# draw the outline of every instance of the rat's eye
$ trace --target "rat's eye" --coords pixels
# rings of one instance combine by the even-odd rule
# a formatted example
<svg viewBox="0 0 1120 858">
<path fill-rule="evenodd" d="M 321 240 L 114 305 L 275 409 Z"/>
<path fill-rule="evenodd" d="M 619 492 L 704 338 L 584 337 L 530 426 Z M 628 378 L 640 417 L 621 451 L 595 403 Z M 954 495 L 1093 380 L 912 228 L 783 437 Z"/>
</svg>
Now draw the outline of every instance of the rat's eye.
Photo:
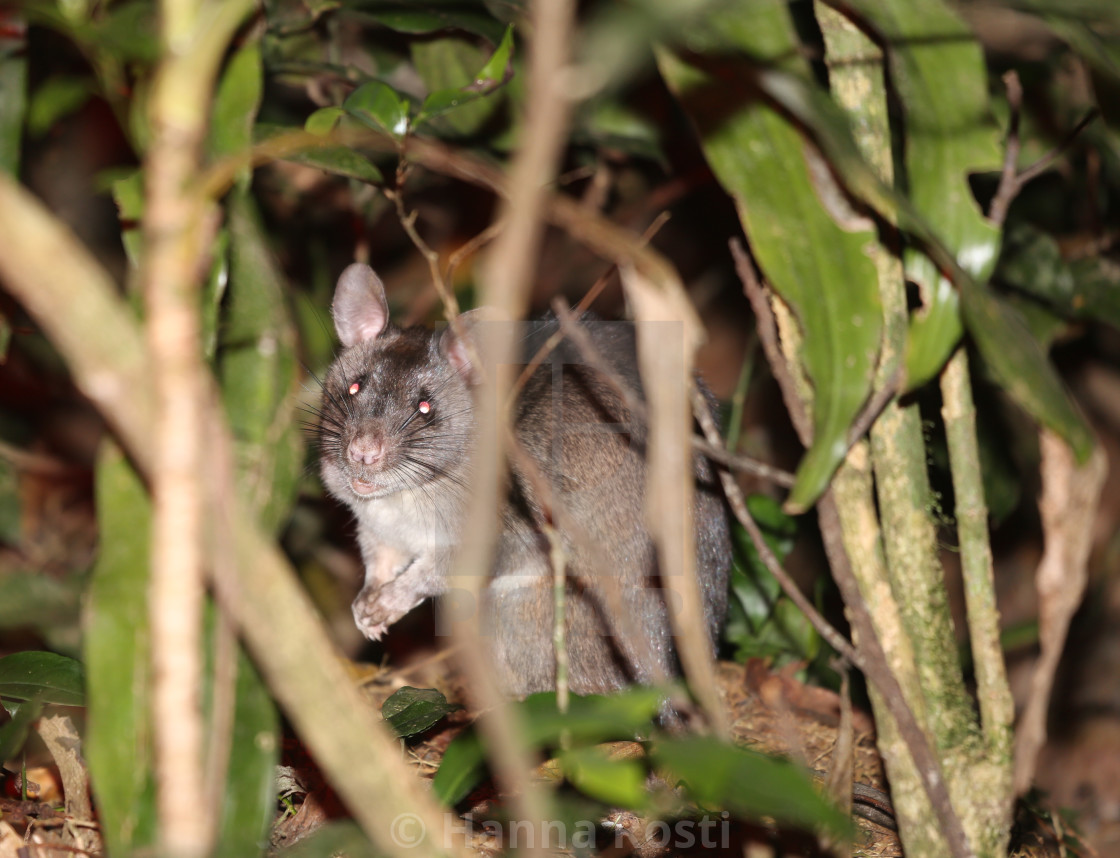
<svg viewBox="0 0 1120 858">
<path fill-rule="evenodd" d="M 429 401 L 423 400 L 418 403 L 417 410 L 422 414 L 428 414 L 431 410 L 432 407 Z"/>
<path fill-rule="evenodd" d="M 350 385 L 348 391 L 350 395 L 356 395 L 360 391 L 361 387 L 360 382 L 355 382 Z"/>
</svg>

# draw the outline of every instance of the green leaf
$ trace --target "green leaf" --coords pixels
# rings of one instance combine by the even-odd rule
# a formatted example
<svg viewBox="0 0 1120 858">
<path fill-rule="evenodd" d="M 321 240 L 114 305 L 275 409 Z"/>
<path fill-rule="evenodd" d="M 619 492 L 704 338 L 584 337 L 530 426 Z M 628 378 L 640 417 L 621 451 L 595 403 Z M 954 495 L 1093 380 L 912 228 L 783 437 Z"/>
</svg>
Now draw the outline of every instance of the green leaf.
<svg viewBox="0 0 1120 858">
<path fill-rule="evenodd" d="M 261 854 L 268 839 L 269 828 L 275 816 L 276 800 L 275 768 L 279 760 L 280 742 L 279 714 L 267 688 L 244 651 L 239 647 L 233 728 L 225 789 L 223 793 L 221 822 L 215 855 L 236 858 Z"/>
<path fill-rule="evenodd" d="M 503 35 L 504 25 L 478 4 L 416 0 L 409 2 L 381 2 L 377 0 L 358 0 L 347 4 L 351 8 L 364 10 L 362 17 L 395 31 L 408 34 L 428 34 L 448 30 L 457 30 L 482 36 L 492 44 L 497 43 Z"/>
<path fill-rule="evenodd" d="M 662 148 L 659 129 L 647 117 L 625 105 L 612 100 L 601 99 L 585 107 L 576 118 L 572 133 L 573 142 L 597 148 L 613 150 L 647 159 L 662 165 L 669 164 Z"/>
<path fill-rule="evenodd" d="M 158 37 L 155 5 L 145 0 L 133 0 L 113 4 L 111 11 L 93 26 L 90 35 L 98 50 L 118 61 L 132 61 L 147 65 L 153 65 L 160 57 L 160 41 Z"/>
<path fill-rule="evenodd" d="M 130 265 L 134 271 L 138 270 L 139 262 L 142 256 L 143 238 L 140 226 L 143 213 L 144 199 L 144 176 L 142 170 L 136 169 L 112 181 L 111 188 L 113 199 L 117 207 L 123 245 Z"/>
<path fill-rule="evenodd" d="M 342 146 L 310 149 L 289 155 L 284 160 L 313 167 L 342 176 L 373 184 L 384 184 L 384 178 L 381 170 L 365 156 L 354 150 Z M 255 138 L 260 141 L 293 129 L 267 123 L 258 123 L 255 129 Z M 324 110 L 337 110 L 337 108 L 324 108 Z M 321 120 L 316 120 L 317 127 Z"/>
<path fill-rule="evenodd" d="M 32 725 L 42 713 L 43 705 L 39 700 L 30 700 L 13 708 L 11 720 L 0 728 L 0 761 L 6 761 L 16 756 L 25 744 Z"/>
<path fill-rule="evenodd" d="M 513 49 L 513 36 L 514 28 L 510 25 L 505 31 L 500 42 L 489 60 L 474 77 L 473 86 L 483 89 L 494 88 L 509 80 L 512 74 L 511 61 Z"/>
<path fill-rule="evenodd" d="M 21 142 L 27 108 L 27 74 L 26 25 L 13 15 L 7 18 L 11 33 L 0 37 L 0 170 L 14 177 L 19 175 L 21 156 Z"/>
<path fill-rule="evenodd" d="M 473 45 L 458 39 L 445 39 L 413 43 L 412 48 L 413 61 L 430 93 L 421 105 L 415 120 L 416 126 L 444 116 L 444 124 L 457 135 L 475 134 L 490 118 L 501 102 L 486 98 L 499 90 L 512 76 L 513 27 L 509 27 L 490 59 L 482 64 L 482 52 Z"/>
<path fill-rule="evenodd" d="M 810 828 L 822 828 L 843 835 L 851 831 L 850 821 L 822 797 L 805 773 L 791 764 L 707 737 L 694 736 L 655 742 L 650 750 L 657 767 L 667 769 L 680 782 L 686 794 L 702 806 L 722 808 L 741 818 L 752 819 L 771 817 L 781 823 Z"/>
<path fill-rule="evenodd" d="M 848 429 L 868 397 L 880 346 L 882 319 L 876 270 L 866 248 L 878 240 L 869 223 L 854 217 L 839 223 L 835 205 L 827 209 L 821 200 L 841 197 L 829 186 L 828 169 L 783 114 L 763 103 L 738 100 L 724 82 L 736 60 L 722 56 L 719 76 L 706 70 L 703 60 L 679 58 L 661 50 L 658 57 L 663 76 L 698 127 L 706 156 L 721 184 L 734 199 L 753 252 L 771 286 L 791 308 L 801 328 L 801 357 L 814 388 L 812 444 L 798 467 L 797 480 L 785 507 L 792 513 L 804 511 L 817 499 L 846 453 Z M 799 79 L 810 74 L 784 4 L 739 4 L 731 11 L 712 15 L 706 22 L 717 45 L 733 44 L 753 56 L 782 57 L 782 65 L 794 71 L 787 76 Z M 753 67 L 741 62 L 738 73 L 749 81 Z"/>
<path fill-rule="evenodd" d="M 49 652 L 27 651 L 0 658 L 0 697 L 21 700 L 37 700 L 42 703 L 82 707 L 85 703 L 85 676 L 81 663 L 71 658 Z"/>
<path fill-rule="evenodd" d="M 254 40 L 247 43 L 235 52 L 226 64 L 213 101 L 208 144 L 211 157 L 215 159 L 244 152 L 251 146 L 254 121 L 260 106 L 263 88 L 263 73 L 259 41 Z M 252 168 L 247 165 L 239 171 L 236 181 L 238 187 L 247 188 L 251 180 Z"/>
<path fill-rule="evenodd" d="M 636 687 L 617 695 L 605 696 L 571 696 L 569 712 L 562 714 L 557 712 L 555 692 L 531 695 L 520 703 L 512 704 L 520 708 L 530 741 L 535 746 L 556 746 L 562 736 L 574 743 L 594 743 L 633 738 L 635 734 L 648 730 L 652 719 L 662 706 L 665 694 L 656 688 Z M 476 732 L 469 730 L 457 737 L 449 746 L 433 781 L 433 790 L 438 800 L 452 806 L 466 796 L 482 777 L 486 758 L 482 744 Z"/>
<path fill-rule="evenodd" d="M 234 192 L 227 198 L 230 239 L 229 293 L 220 336 L 219 374 L 222 398 L 234 437 L 239 488 L 258 514 L 263 527 L 274 531 L 286 520 L 293 503 L 302 466 L 303 448 L 295 414 L 297 377 L 295 331 L 286 306 L 284 279 L 268 245 L 252 200 L 248 193 Z"/>
<path fill-rule="evenodd" d="M 356 89 L 344 100 L 343 107 L 347 113 L 360 123 L 376 130 L 383 131 L 398 139 L 402 139 L 410 130 L 409 107 L 408 101 L 400 96 L 393 88 L 378 80 L 374 80 L 365 83 Z"/>
<path fill-rule="evenodd" d="M 860 156 L 842 112 L 824 93 L 801 77 L 771 67 L 755 73 L 754 80 L 766 97 L 810 132 L 831 166 L 841 177 L 849 190 L 877 210 L 882 217 L 913 236 L 942 271 L 948 272 L 958 291 L 963 319 L 980 352 L 1001 385 L 1035 419 L 1064 438 L 1083 462 L 1092 448 L 1092 438 L 1084 419 L 1073 403 L 1038 342 L 1031 337 L 1021 316 L 979 284 L 957 261 L 921 215 L 902 194 L 884 185 Z"/>
<path fill-rule="evenodd" d="M 95 91 L 91 82 L 85 78 L 69 76 L 54 76 L 43 82 L 33 94 L 28 107 L 27 120 L 27 128 L 29 136 L 37 138 L 42 136 L 48 131 L 61 119 L 75 112 L 84 105 Z"/>
<path fill-rule="evenodd" d="M 905 157 L 909 193 L 913 205 L 966 271 L 979 282 L 988 280 L 999 254 L 1000 230 L 986 220 L 968 185 L 969 172 L 998 170 L 1002 159 L 988 98 L 988 74 L 980 44 L 968 26 L 940 0 L 855 0 L 849 7 L 885 41 L 892 82 L 905 117 Z M 924 306 L 912 322 L 907 357 L 908 385 L 918 387 L 939 371 L 962 333 L 956 293 L 936 264 L 918 248 L 906 252 L 907 276 L 921 288 Z"/>
<path fill-rule="evenodd" d="M 1113 264 L 1095 256 L 1070 262 L 1063 259 L 1056 239 L 1044 232 L 1026 224 L 1019 223 L 1009 227 L 996 273 L 998 280 L 1043 302 L 1067 318 L 1098 320 L 1120 328 L 1120 278 Z"/>
<path fill-rule="evenodd" d="M 96 501 L 101 546 L 86 598 L 84 656 L 88 677 L 88 725 L 85 751 L 98 808 L 101 834 L 111 855 L 127 855 L 154 845 L 156 820 L 150 734 L 150 637 L 147 602 L 151 514 L 145 487 L 117 447 L 106 444 L 99 458 L 96 474 Z"/>
<path fill-rule="evenodd" d="M 449 703 L 444 695 L 436 689 L 420 689 L 405 685 L 392 694 L 382 705 L 382 716 L 397 737 L 410 737 L 423 732 L 460 707 Z"/>
<path fill-rule="evenodd" d="M 649 797 L 646 787 L 646 768 L 641 761 L 634 759 L 610 759 L 607 752 L 599 747 L 592 746 L 563 752 L 558 756 L 565 775 L 572 784 L 585 794 L 611 806 L 640 810 L 649 805 Z"/>
<path fill-rule="evenodd" d="M 305 130 L 315 135 L 325 135 L 331 132 L 337 125 L 341 117 L 346 116 L 346 111 L 339 107 L 325 107 L 317 110 L 309 116 L 304 125 Z"/>
<path fill-rule="evenodd" d="M 987 367 L 1012 398 L 1037 420 L 1065 439 L 1071 446 L 1080 462 L 1085 462 L 1095 443 L 1084 418 L 1069 396 L 1023 318 L 1008 302 L 999 299 L 990 292 L 971 284 L 962 288 L 961 299 L 965 322 Z"/>
<path fill-rule="evenodd" d="M 466 797 L 481 780 L 485 770 L 485 751 L 478 733 L 471 729 L 457 736 L 448 747 L 432 782 L 433 794 L 437 800 L 446 806 L 453 806 Z"/>
</svg>

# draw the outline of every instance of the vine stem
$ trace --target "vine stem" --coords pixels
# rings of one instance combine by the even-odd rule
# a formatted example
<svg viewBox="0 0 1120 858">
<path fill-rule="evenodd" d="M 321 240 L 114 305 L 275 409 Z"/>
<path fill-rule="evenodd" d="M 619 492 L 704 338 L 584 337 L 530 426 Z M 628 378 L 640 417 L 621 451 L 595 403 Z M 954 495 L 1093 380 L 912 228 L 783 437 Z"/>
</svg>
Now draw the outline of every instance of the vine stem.
<svg viewBox="0 0 1120 858">
<path fill-rule="evenodd" d="M 226 47 L 252 5 L 244 0 L 227 3 L 163 0 L 159 9 L 162 58 L 155 74 L 148 106 L 151 137 L 145 163 L 144 255 L 140 268 L 146 315 L 146 342 L 154 400 L 154 440 L 157 468 L 152 475 L 153 518 L 149 601 L 152 641 L 154 762 L 161 851 L 172 858 L 192 858 L 209 854 L 216 832 L 215 816 L 200 799 L 205 795 L 201 694 L 202 674 L 202 615 L 204 602 L 203 431 L 206 416 L 205 379 L 199 346 L 198 274 L 205 244 L 207 206 L 187 189 L 199 169 L 213 85 Z"/>
</svg>

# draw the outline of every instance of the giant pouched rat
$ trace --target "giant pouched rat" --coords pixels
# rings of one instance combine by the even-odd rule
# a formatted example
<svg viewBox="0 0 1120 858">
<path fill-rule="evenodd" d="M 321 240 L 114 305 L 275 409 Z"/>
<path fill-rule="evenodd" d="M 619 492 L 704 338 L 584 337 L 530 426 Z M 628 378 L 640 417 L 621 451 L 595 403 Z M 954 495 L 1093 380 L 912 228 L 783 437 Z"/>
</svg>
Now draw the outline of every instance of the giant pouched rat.
<svg viewBox="0 0 1120 858">
<path fill-rule="evenodd" d="M 555 527 L 567 558 L 566 634 L 570 688 L 577 693 L 603 692 L 677 671 L 664 592 L 659 585 L 654 547 L 643 520 L 646 427 L 571 343 L 563 340 L 524 384 L 513 412 L 514 435 L 532 463 L 513 464 L 491 579 L 484 593 L 482 626 L 504 689 L 516 696 L 554 688 L 553 582 L 545 524 Z M 472 389 L 479 377 L 468 342 L 479 328 L 472 313 L 460 316 L 459 332 L 397 327 L 390 323 L 383 284 L 369 266 L 354 263 L 341 274 L 331 309 L 343 348 L 324 379 L 319 431 L 322 478 L 327 489 L 353 511 L 366 572 L 364 586 L 352 605 L 357 627 L 373 641 L 424 599 L 445 593 L 469 498 L 476 423 Z M 696 457 L 697 490 L 694 511 L 698 573 L 709 636 L 714 641 L 726 609 L 730 540 L 724 502 L 708 461 Z M 640 393 L 633 324 L 582 321 L 594 347 L 631 389 Z M 555 320 L 531 325 L 523 341 L 527 360 L 557 328 Z"/>
</svg>

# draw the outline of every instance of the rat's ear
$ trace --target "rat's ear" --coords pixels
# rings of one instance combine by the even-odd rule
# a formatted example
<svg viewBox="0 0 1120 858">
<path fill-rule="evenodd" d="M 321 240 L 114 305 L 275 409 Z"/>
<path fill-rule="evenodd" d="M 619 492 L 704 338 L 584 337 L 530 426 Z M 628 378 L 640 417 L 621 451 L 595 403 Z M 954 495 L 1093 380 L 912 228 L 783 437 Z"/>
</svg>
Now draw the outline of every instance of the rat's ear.
<svg viewBox="0 0 1120 858">
<path fill-rule="evenodd" d="M 388 309 L 383 283 L 369 266 L 361 263 L 354 263 L 347 267 L 339 277 L 332 303 L 332 313 L 336 331 L 343 345 L 349 347 L 361 342 L 374 339 L 383 332 L 388 322 Z"/>
<path fill-rule="evenodd" d="M 457 321 L 464 336 L 457 336 L 453 325 L 449 325 L 443 332 L 439 341 L 439 352 L 463 378 L 467 384 L 478 384 L 482 379 L 482 375 L 472 364 L 471 353 L 479 354 L 478 323 L 484 320 L 493 318 L 493 313 L 486 308 L 480 308 L 459 314 Z"/>
</svg>

